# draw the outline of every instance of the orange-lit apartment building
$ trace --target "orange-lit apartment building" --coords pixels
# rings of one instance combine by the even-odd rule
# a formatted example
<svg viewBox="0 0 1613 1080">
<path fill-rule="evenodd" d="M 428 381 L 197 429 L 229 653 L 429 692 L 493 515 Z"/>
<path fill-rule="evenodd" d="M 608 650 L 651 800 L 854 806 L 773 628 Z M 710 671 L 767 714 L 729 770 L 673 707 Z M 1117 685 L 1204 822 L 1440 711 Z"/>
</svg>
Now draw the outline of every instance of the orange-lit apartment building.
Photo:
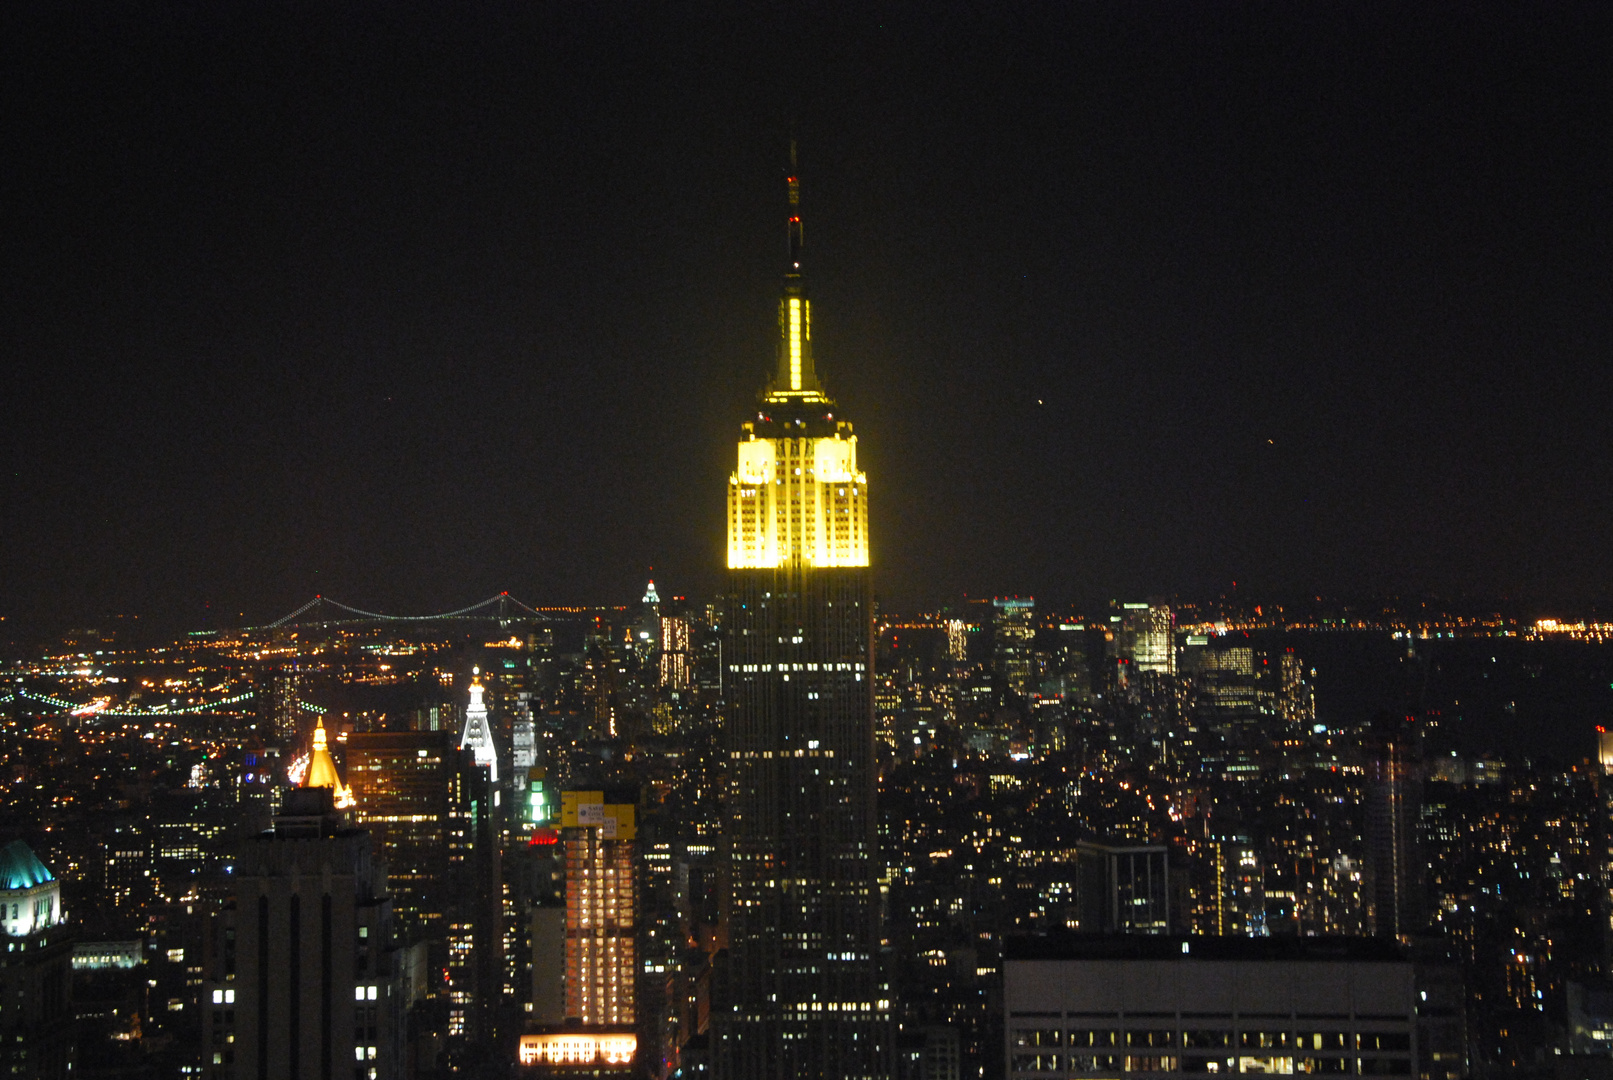
<svg viewBox="0 0 1613 1080">
<path fill-rule="evenodd" d="M 559 821 L 565 861 L 564 984 L 565 1020 L 522 1036 L 519 1062 L 544 1069 L 619 1069 L 632 1066 L 637 1048 L 635 994 L 637 971 L 636 927 L 637 895 L 635 863 L 636 807 L 630 798 L 613 797 L 609 802 L 605 791 L 562 791 Z"/>
</svg>

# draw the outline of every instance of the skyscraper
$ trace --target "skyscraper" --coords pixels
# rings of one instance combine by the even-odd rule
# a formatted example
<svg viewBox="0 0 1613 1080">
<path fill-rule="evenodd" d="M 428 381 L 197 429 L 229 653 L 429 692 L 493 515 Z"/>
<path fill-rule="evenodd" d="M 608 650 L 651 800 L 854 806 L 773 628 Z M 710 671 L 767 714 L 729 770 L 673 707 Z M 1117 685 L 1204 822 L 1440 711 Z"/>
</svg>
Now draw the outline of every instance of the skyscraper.
<svg viewBox="0 0 1613 1080">
<path fill-rule="evenodd" d="M 479 680 L 480 671 L 476 668 L 473 672 L 473 680 L 469 688 L 469 703 L 467 707 L 461 738 L 461 747 L 471 749 L 477 765 L 486 769 L 489 783 L 496 785 L 498 779 L 497 750 L 489 722 L 487 709 L 484 699 L 484 689 Z"/>
<path fill-rule="evenodd" d="M 1598 725 L 1598 792 L 1599 810 L 1595 835 L 1598 843 L 1599 900 L 1597 910 L 1602 929 L 1604 970 L 1613 971 L 1613 732 L 1609 732 L 1604 725 Z"/>
<path fill-rule="evenodd" d="M 947 620 L 946 625 L 948 648 L 948 659 L 957 664 L 961 664 L 967 661 L 968 656 L 967 645 L 967 635 L 968 627 L 964 620 L 957 618 Z"/>
<path fill-rule="evenodd" d="M 471 824 L 471 754 L 458 748 L 456 736 L 446 731 L 353 733 L 346 743 L 347 774 L 356 804 L 354 814 L 358 823 L 371 829 L 389 865 L 389 882 L 400 937 L 407 942 L 444 936 L 467 874 L 474 840 Z"/>
<path fill-rule="evenodd" d="M 1420 751 L 1421 732 L 1413 717 L 1398 717 L 1385 712 L 1375 716 L 1364 742 L 1366 771 L 1364 836 L 1376 935 L 1404 940 L 1423 928 L 1422 893 L 1422 862 L 1419 857 L 1414 827 L 1420 813 L 1422 789 Z"/>
<path fill-rule="evenodd" d="M 1031 689 L 1035 675 L 1033 650 L 1035 631 L 1033 623 L 1035 602 L 1034 598 L 1000 597 L 993 600 L 996 618 L 994 650 L 997 669 L 1014 692 L 1023 695 Z"/>
<path fill-rule="evenodd" d="M 1157 602 L 1143 603 L 1126 603 L 1119 605 L 1119 613 L 1110 617 L 1113 636 L 1112 647 L 1114 656 L 1130 667 L 1132 676 L 1139 673 L 1176 674 L 1177 666 L 1174 639 L 1174 616 L 1171 607 Z"/>
<path fill-rule="evenodd" d="M 0 952 L 0 1070 L 7 1074 L 64 1079 L 73 1075 L 73 1018 L 70 1004 L 72 943 L 61 902 L 61 883 L 22 840 L 15 840 L 0 850 L 0 937 L 5 940 L 5 950 Z"/>
<path fill-rule="evenodd" d="M 779 339 L 776 373 L 742 432 L 728 499 L 728 564 L 731 573 L 724 662 L 733 692 L 722 735 L 728 770 L 728 809 L 724 837 L 730 868 L 729 946 L 713 1012 L 713 1069 L 720 1078 L 884 1077 L 890 1075 L 889 992 L 881 977 L 871 662 L 872 612 L 866 508 L 867 478 L 857 467 L 855 434 L 818 381 L 813 361 L 810 306 L 803 273 L 803 240 L 798 179 L 788 177 L 788 259 L 778 311 Z"/>
<path fill-rule="evenodd" d="M 607 802 L 603 791 L 564 791 L 560 820 L 565 851 L 566 877 L 565 1011 L 567 1017 L 586 1025 L 631 1025 L 635 1019 L 636 938 L 635 803 L 619 800 Z"/>
<path fill-rule="evenodd" d="M 371 834 L 348 824 L 335 810 L 331 786 L 307 786 L 290 791 L 271 831 L 248 839 L 235 867 L 234 972 L 215 972 L 211 1002 L 225 1006 L 208 1026 L 208 1043 L 216 1055 L 214 1065 L 232 1053 L 236 1077 L 350 1077 L 363 1080 L 395 1075 L 401 1056 L 399 1012 L 402 1005 L 392 947 L 390 900 L 386 897 L 384 864 L 373 857 Z"/>
<path fill-rule="evenodd" d="M 690 684 L 692 668 L 689 643 L 690 637 L 688 620 L 680 617 L 662 615 L 660 619 L 660 652 L 658 666 L 659 683 L 661 687 L 675 690 L 685 688 Z"/>
<path fill-rule="evenodd" d="M 474 1035 L 478 1018 L 497 996 L 496 954 L 501 951 L 496 888 L 489 892 L 489 872 L 497 866 L 495 816 L 485 768 L 475 765 L 472 748 L 460 746 L 460 737 L 449 731 L 353 733 L 346 742 L 346 761 L 357 821 L 373 830 L 389 865 L 389 884 L 395 907 L 400 937 L 406 944 L 426 943 L 432 970 L 448 973 L 441 991 L 447 999 L 446 1035 Z"/>
<path fill-rule="evenodd" d="M 563 1074 L 583 1065 L 606 1075 L 627 1071 L 634 1061 L 639 1041 L 636 1031 L 638 900 L 636 848 L 636 803 L 631 797 L 598 791 L 563 791 L 559 818 L 565 861 L 565 906 L 562 918 L 556 909 L 536 909 L 533 921 L 533 1018 L 538 1026 L 521 1037 L 520 1062 Z M 555 981 L 552 970 L 539 970 L 543 962 L 563 964 L 561 979 Z M 563 1002 L 563 1015 L 556 1015 L 557 995 Z"/>
</svg>

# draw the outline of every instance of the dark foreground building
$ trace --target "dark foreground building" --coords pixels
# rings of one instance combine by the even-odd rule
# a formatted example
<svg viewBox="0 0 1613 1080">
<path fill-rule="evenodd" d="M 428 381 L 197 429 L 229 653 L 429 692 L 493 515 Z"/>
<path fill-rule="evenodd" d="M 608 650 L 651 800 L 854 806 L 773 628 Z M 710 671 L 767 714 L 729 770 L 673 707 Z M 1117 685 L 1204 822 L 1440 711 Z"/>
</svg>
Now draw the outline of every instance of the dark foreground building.
<svg viewBox="0 0 1613 1080">
<path fill-rule="evenodd" d="M 236 1078 L 280 1078 L 380 1080 L 401 1075 L 401 995 L 391 937 L 391 922 L 384 864 L 373 858 L 370 832 L 350 825 L 334 811 L 331 787 L 305 787 L 290 791 L 272 830 L 249 839 L 235 868 L 236 901 L 231 952 L 223 980 L 208 989 L 229 1037 L 216 1040 Z"/>
<path fill-rule="evenodd" d="M 727 527 L 731 593 L 725 619 L 724 674 L 733 708 L 722 730 L 729 786 L 725 841 L 730 862 L 729 948 L 719 974 L 713 1015 L 712 1069 L 718 1078 L 883 1078 L 891 1074 L 890 991 L 881 977 L 871 662 L 872 611 L 866 517 L 866 476 L 857 469 L 855 434 L 817 381 L 811 353 L 811 311 L 803 280 L 798 181 L 789 178 L 789 258 L 779 310 L 780 340 L 776 378 L 760 398 L 754 420 L 743 425 L 736 470 L 730 478 Z"/>
<path fill-rule="evenodd" d="M 1105 1077 L 1146 1072 L 1158 1078 L 1216 1073 L 1321 1073 L 1384 1077 L 1418 1075 L 1418 986 L 1412 961 L 1392 943 L 1366 938 L 1265 938 L 1069 935 L 1005 940 L 1003 997 L 1006 1069 L 1008 1077 Z"/>
</svg>

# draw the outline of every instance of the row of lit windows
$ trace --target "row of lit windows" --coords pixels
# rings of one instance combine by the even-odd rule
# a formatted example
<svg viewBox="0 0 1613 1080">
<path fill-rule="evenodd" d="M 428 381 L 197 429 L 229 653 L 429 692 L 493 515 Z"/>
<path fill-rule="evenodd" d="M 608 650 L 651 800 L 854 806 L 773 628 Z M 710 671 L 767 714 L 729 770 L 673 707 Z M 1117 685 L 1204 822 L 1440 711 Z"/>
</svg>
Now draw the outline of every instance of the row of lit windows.
<svg viewBox="0 0 1613 1080">
<path fill-rule="evenodd" d="M 771 672 L 775 670 L 780 672 L 795 671 L 866 671 L 865 664 L 858 662 L 837 662 L 835 663 L 782 663 L 775 665 L 767 663 L 761 664 L 729 664 L 729 670 L 735 672 L 753 673 L 758 672 Z M 797 643 L 801 639 L 795 639 Z"/>
<path fill-rule="evenodd" d="M 802 482 L 797 486 L 811 490 L 818 487 L 826 487 L 841 481 L 834 479 L 826 479 L 815 476 L 813 468 L 807 467 L 804 476 L 801 467 L 794 468 L 793 473 L 784 463 L 778 463 L 775 467 L 776 476 L 772 484 L 768 484 L 765 478 L 753 472 L 747 482 L 757 486 L 738 486 L 737 478 L 731 479 L 731 484 L 736 485 L 733 494 L 741 498 L 755 498 L 771 487 L 782 486 L 787 478 L 802 477 Z M 833 497 L 838 501 L 858 498 L 863 492 L 857 487 L 851 488 L 849 495 L 844 487 L 839 487 Z"/>
<path fill-rule="evenodd" d="M 1162 1056 L 1109 1055 L 1063 1055 L 1053 1052 L 1012 1055 L 1010 1069 L 1013 1074 L 1044 1073 L 1068 1073 L 1108 1077 L 1120 1074 L 1179 1073 L 1202 1075 L 1223 1074 L 1318 1074 L 1384 1076 L 1410 1076 L 1413 1064 L 1410 1058 L 1253 1056 L 1219 1058 Z"/>
<path fill-rule="evenodd" d="M 1240 1032 L 1221 1030 L 1187 1030 L 1179 1033 L 1173 1029 L 1131 1030 L 1079 1028 L 1066 1031 L 1056 1027 L 1021 1027 L 1014 1030 L 1011 1040 L 1013 1048 L 1057 1048 L 1062 1046 L 1074 1049 L 1125 1047 L 1130 1048 L 1170 1048 L 1179 1045 L 1186 1049 L 1265 1049 L 1410 1051 L 1410 1034 L 1404 1031 L 1392 1032 L 1302 1031 L 1247 1030 Z"/>
</svg>

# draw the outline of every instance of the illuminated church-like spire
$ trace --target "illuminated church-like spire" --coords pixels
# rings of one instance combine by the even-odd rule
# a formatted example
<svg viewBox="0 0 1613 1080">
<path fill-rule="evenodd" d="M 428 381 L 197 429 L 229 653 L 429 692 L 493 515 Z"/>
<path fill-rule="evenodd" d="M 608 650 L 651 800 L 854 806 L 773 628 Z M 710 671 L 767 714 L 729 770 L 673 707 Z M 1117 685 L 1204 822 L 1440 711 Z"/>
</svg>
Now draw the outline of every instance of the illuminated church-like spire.
<svg viewBox="0 0 1613 1080">
<path fill-rule="evenodd" d="M 498 780 L 496 747 L 488 719 L 488 712 L 483 700 L 484 688 L 479 681 L 479 669 L 473 669 L 473 680 L 469 688 L 470 697 L 461 738 L 461 748 L 471 747 L 477 765 L 483 766 L 489 770 L 489 779 L 494 782 Z"/>
<path fill-rule="evenodd" d="M 302 786 L 310 788 L 327 787 L 333 789 L 335 807 L 341 809 L 354 806 L 354 799 L 348 786 L 342 783 L 337 769 L 329 750 L 327 734 L 320 717 L 315 729 L 306 779 Z"/>
</svg>

